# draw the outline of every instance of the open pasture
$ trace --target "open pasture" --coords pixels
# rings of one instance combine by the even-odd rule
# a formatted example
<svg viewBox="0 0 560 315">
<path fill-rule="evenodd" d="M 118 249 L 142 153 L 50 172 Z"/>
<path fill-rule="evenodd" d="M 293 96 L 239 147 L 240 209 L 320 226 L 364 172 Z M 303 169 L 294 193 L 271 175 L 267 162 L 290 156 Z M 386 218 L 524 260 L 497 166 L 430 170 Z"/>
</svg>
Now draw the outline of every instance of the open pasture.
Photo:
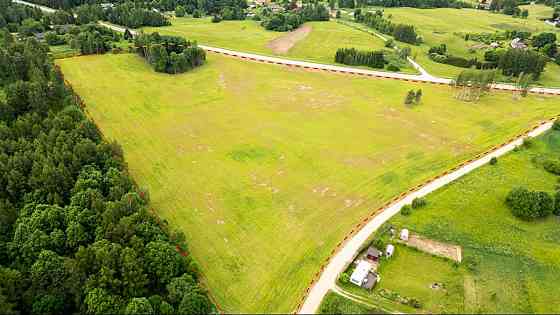
<svg viewBox="0 0 560 315">
<path fill-rule="evenodd" d="M 465 41 L 463 37 L 459 36 L 453 33 L 476 33 L 487 32 L 492 33 L 496 31 L 515 30 L 529 31 L 534 33 L 545 32 L 556 32 L 560 35 L 559 29 L 552 27 L 537 18 L 552 15 L 552 9 L 543 5 L 528 5 L 524 6 L 530 11 L 528 19 L 515 18 L 506 15 L 493 13 L 484 10 L 443 8 L 433 9 L 401 8 L 383 8 L 385 17 L 391 16 L 392 22 L 410 24 L 415 26 L 418 32 L 424 38 L 424 43 L 419 46 L 410 46 L 417 61 L 431 74 L 444 77 L 454 77 L 464 69 L 445 64 L 437 63 L 429 59 L 427 53 L 430 47 L 446 43 L 450 54 L 467 58 L 476 57 L 483 61 L 483 50 L 469 51 L 469 48 L 480 43 L 472 41 Z M 549 62 L 546 69 L 538 83 L 548 86 L 560 86 L 560 67 L 553 62 Z"/>
<path fill-rule="evenodd" d="M 464 277 L 464 312 L 475 313 L 560 313 L 560 287 L 554 284 L 560 280 L 560 238 L 558 234 L 560 218 L 553 215 L 545 219 L 529 222 L 515 218 L 505 204 L 506 195 L 513 187 L 524 186 L 532 190 L 539 190 L 553 193 L 558 178 L 543 169 L 541 162 L 547 157 L 556 158 L 560 152 L 560 132 L 552 131 L 538 138 L 531 148 L 513 152 L 499 159 L 497 165 L 487 165 L 428 196 L 426 207 L 415 211 L 408 217 L 397 215 L 390 223 L 424 234 L 435 239 L 454 243 L 463 247 L 464 259 L 462 266 Z M 433 271 L 428 268 L 424 276 L 432 277 Z M 435 303 L 444 299 L 427 299 Z"/>
<path fill-rule="evenodd" d="M 384 48 L 384 42 L 376 36 L 345 26 L 334 21 L 322 22 L 308 22 L 303 27 L 311 29 L 306 34 L 292 41 L 293 46 L 283 53 L 274 50 L 271 43 L 285 37 L 290 37 L 289 33 L 267 31 L 256 21 L 251 20 L 237 21 L 223 21 L 219 23 L 212 23 L 210 18 L 176 18 L 171 21 L 173 25 L 166 27 L 144 28 L 144 32 L 158 32 L 162 34 L 181 36 L 205 45 L 241 51 L 308 61 L 330 64 L 334 63 L 334 56 L 338 48 L 352 47 L 362 50 L 378 50 Z"/>
<path fill-rule="evenodd" d="M 558 98 L 534 96 L 514 101 L 510 93 L 496 93 L 485 96 L 477 103 L 467 103 L 453 99 L 451 88 L 316 72 L 243 61 L 210 53 L 207 64 L 191 72 L 178 75 L 155 73 L 142 58 L 131 54 L 91 56 L 57 60 L 66 78 L 85 101 L 89 111 L 105 136 L 122 144 L 131 174 L 141 186 L 148 188 L 155 211 L 172 226 L 185 232 L 192 254 L 201 266 L 209 289 L 226 312 L 288 312 L 293 311 L 310 280 L 338 242 L 369 213 L 399 193 L 516 134 L 540 120 L 557 114 L 560 109 Z M 421 103 L 413 108 L 402 104 L 408 89 L 420 89 L 424 92 Z"/>
</svg>

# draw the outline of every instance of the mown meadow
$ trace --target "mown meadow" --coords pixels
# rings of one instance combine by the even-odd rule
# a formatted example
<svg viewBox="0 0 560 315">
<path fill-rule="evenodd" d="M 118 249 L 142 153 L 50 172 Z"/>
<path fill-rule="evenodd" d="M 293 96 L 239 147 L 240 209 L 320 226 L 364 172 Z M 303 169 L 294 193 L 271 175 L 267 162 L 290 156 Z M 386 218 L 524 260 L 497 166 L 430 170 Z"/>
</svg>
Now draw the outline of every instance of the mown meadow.
<svg viewBox="0 0 560 315">
<path fill-rule="evenodd" d="M 106 137 L 122 144 L 131 174 L 140 185 L 149 189 L 154 210 L 172 226 L 185 231 L 192 256 L 199 262 L 209 289 L 226 312 L 293 312 L 313 275 L 335 246 L 356 223 L 392 197 L 518 133 L 539 121 L 558 114 L 560 103 L 553 97 L 535 96 L 514 100 L 510 93 L 491 93 L 475 103 L 457 101 L 450 87 L 407 83 L 400 81 L 364 78 L 295 69 L 251 62 L 210 54 L 206 65 L 184 74 L 171 75 L 154 72 L 141 57 L 130 54 L 91 56 L 57 60 L 66 78 L 85 102 L 90 113 Z M 423 89 L 421 104 L 410 107 L 402 104 L 409 89 Z"/>
</svg>

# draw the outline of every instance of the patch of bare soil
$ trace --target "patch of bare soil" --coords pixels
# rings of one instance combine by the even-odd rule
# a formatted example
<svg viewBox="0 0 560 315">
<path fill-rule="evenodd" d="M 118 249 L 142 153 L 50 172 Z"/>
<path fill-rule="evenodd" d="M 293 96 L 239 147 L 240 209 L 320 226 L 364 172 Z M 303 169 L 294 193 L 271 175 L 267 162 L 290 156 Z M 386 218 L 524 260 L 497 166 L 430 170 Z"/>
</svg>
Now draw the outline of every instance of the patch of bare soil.
<svg viewBox="0 0 560 315">
<path fill-rule="evenodd" d="M 459 246 L 440 242 L 425 238 L 415 234 L 411 234 L 407 242 L 404 242 L 409 246 L 414 247 L 422 251 L 438 256 L 447 258 L 458 262 L 462 262 L 462 248 Z"/>
<path fill-rule="evenodd" d="M 269 48 L 276 54 L 285 54 L 298 42 L 304 39 L 312 30 L 311 26 L 307 25 L 303 25 L 297 29 L 288 33 L 285 35 L 277 38 L 271 41 L 267 44 L 267 48 Z"/>
</svg>

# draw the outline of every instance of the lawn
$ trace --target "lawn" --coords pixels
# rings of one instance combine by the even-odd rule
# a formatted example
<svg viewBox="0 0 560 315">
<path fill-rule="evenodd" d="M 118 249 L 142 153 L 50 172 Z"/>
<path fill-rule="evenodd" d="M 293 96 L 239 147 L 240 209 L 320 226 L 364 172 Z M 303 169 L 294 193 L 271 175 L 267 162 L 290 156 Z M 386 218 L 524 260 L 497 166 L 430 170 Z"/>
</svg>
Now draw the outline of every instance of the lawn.
<svg viewBox="0 0 560 315">
<path fill-rule="evenodd" d="M 527 222 L 514 218 L 504 203 L 505 197 L 510 190 L 517 186 L 525 186 L 531 189 L 553 192 L 558 179 L 544 170 L 540 161 L 545 157 L 557 158 L 560 153 L 560 132 L 552 131 L 539 138 L 530 149 L 522 149 L 499 159 L 496 165 L 488 165 L 429 195 L 427 207 L 416 211 L 409 217 L 398 216 L 391 222 L 397 226 L 406 227 L 435 239 L 452 242 L 464 247 L 464 265 L 469 267 L 469 271 L 465 276 L 465 306 L 473 307 L 467 312 L 500 313 L 560 313 L 560 289 L 558 285 L 560 278 L 560 218 L 554 216 L 534 222 Z M 431 275 L 436 269 L 429 268 L 426 274 Z"/>
<path fill-rule="evenodd" d="M 332 291 L 327 294 L 323 300 L 319 309 L 318 314 L 383 314 L 384 312 L 378 309 L 370 307 L 366 305 L 352 300 L 342 296 Z"/>
<path fill-rule="evenodd" d="M 472 41 L 465 42 L 464 38 L 453 33 L 482 32 L 491 32 L 509 30 L 523 30 L 535 33 L 547 31 L 552 32 L 558 32 L 559 30 L 539 20 L 538 17 L 551 16 L 552 8 L 541 5 L 527 5 L 530 14 L 528 19 L 522 19 L 500 14 L 492 13 L 482 10 L 441 8 L 437 9 L 397 8 L 383 8 L 386 16 L 391 16 L 392 21 L 398 23 L 412 24 L 416 27 L 418 32 L 424 38 L 424 44 L 417 46 L 411 46 L 417 61 L 431 74 L 444 77 L 454 77 L 464 69 L 434 62 L 428 58 L 427 53 L 430 47 L 445 43 L 450 54 L 469 58 L 477 56 L 481 61 L 483 57 L 483 51 L 469 52 L 469 47 L 479 43 Z M 552 62 L 549 62 L 543 76 L 538 83 L 549 86 L 560 86 L 560 67 Z"/>
<path fill-rule="evenodd" d="M 224 309 L 230 312 L 292 312 L 313 275 L 334 247 L 354 225 L 372 210 L 406 189 L 518 133 L 538 121 L 558 113 L 560 106 L 557 98 L 536 95 L 515 102 L 509 92 L 484 96 L 479 103 L 465 103 L 454 99 L 449 87 L 407 83 L 399 81 L 362 78 L 241 61 L 228 57 L 210 54 L 206 65 L 190 73 L 171 75 L 155 73 L 140 57 L 130 54 L 91 56 L 57 60 L 66 78 L 85 101 L 91 114 L 105 135 L 122 144 L 131 174 L 139 184 L 149 189 L 153 207 L 161 217 L 186 233 L 192 255 L 197 259 L 206 277 L 209 288 Z M 402 104 L 406 91 L 421 88 L 424 96 L 420 105 L 410 109 Z"/>
<path fill-rule="evenodd" d="M 344 284 L 339 281 L 338 285 L 346 292 L 361 297 L 363 301 L 372 305 L 377 305 L 393 312 L 416 313 L 465 313 L 463 279 L 468 273 L 466 269 L 453 263 L 449 260 L 433 256 L 405 246 L 396 244 L 392 241 L 387 241 L 395 245 L 395 253 L 390 259 L 382 258 L 380 266 L 377 271 L 382 279 L 371 292 L 349 283 Z M 398 296 L 402 298 L 415 299 L 421 302 L 421 307 L 417 309 L 391 300 L 390 295 Z M 441 286 L 436 288 L 430 287 L 436 283 Z M 350 274 L 352 270 L 346 272 Z"/>
<path fill-rule="evenodd" d="M 185 17 L 173 19 L 170 27 L 144 28 L 144 32 L 158 32 L 162 34 L 181 36 L 205 45 L 273 56 L 281 56 L 286 58 L 310 61 L 321 63 L 333 64 L 337 48 L 352 47 L 363 50 L 375 50 L 384 49 L 384 42 L 377 37 L 367 33 L 341 24 L 334 21 L 324 22 L 310 22 L 305 25 L 311 26 L 311 31 L 305 38 L 298 42 L 285 54 L 275 54 L 271 49 L 267 47 L 269 42 L 275 39 L 286 35 L 287 33 L 267 31 L 256 21 L 251 20 L 237 21 L 223 21 L 219 23 L 212 23 L 210 18 L 204 18 L 198 19 Z M 410 73 L 412 69 L 403 68 Z"/>
</svg>

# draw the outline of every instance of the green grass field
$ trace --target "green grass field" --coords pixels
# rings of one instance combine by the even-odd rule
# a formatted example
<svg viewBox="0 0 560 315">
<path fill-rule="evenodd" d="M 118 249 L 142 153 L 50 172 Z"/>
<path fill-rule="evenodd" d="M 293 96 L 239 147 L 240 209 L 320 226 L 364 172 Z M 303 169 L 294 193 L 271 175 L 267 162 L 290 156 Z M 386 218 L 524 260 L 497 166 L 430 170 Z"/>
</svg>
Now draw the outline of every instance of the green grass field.
<svg viewBox="0 0 560 315">
<path fill-rule="evenodd" d="M 352 300 L 342 296 L 336 293 L 331 291 L 325 296 L 317 313 L 320 314 L 383 314 L 384 312 L 378 309 L 370 307 L 366 305 Z"/>
<path fill-rule="evenodd" d="M 382 279 L 371 292 L 349 283 L 343 283 L 339 281 L 338 285 L 347 292 L 359 297 L 367 303 L 381 307 L 392 312 L 413 313 L 467 313 L 464 302 L 464 278 L 468 273 L 466 269 L 446 259 L 436 257 L 402 245 L 397 244 L 393 241 L 387 240 L 387 242 L 396 245 L 394 255 L 389 259 L 382 258 L 378 272 Z M 397 294 L 403 298 L 415 299 L 421 302 L 421 307 L 417 309 L 407 305 L 395 302 L 381 293 L 384 291 Z M 430 286 L 436 282 L 444 287 L 434 289 Z M 351 270 L 346 272 L 350 274 Z"/>
<path fill-rule="evenodd" d="M 512 188 L 522 185 L 532 189 L 553 192 L 557 178 L 544 170 L 540 162 L 544 156 L 557 157 L 560 152 L 560 132 L 554 131 L 540 137 L 532 148 L 511 153 L 499 160 L 496 166 L 487 165 L 428 196 L 428 206 L 414 212 L 410 217 L 396 216 L 392 223 L 398 226 L 406 227 L 432 238 L 461 245 L 464 249 L 464 266 L 471 266 L 465 274 L 465 312 L 502 313 L 560 313 L 560 288 L 557 284 L 560 279 L 560 218 L 554 216 L 534 222 L 525 222 L 513 217 L 504 203 L 505 197 Z M 438 268 L 429 267 L 424 274 L 419 274 L 418 278 L 440 274 Z M 410 283 L 416 281 L 415 277 L 409 277 L 414 280 L 402 279 L 402 291 L 413 289 Z M 426 299 L 437 303 L 443 299 Z"/>
<path fill-rule="evenodd" d="M 558 113 L 560 106 L 557 98 L 532 96 L 515 102 L 511 94 L 501 93 L 485 96 L 477 104 L 455 101 L 449 88 L 435 85 L 420 85 L 390 80 L 370 79 L 240 61 L 236 59 L 210 54 L 206 65 L 190 73 L 171 75 L 155 73 L 138 55 L 116 55 L 92 56 L 57 60 L 66 77 L 86 102 L 90 113 L 106 136 L 122 144 L 130 171 L 139 184 L 149 188 L 153 206 L 161 217 L 186 233 L 192 254 L 200 264 L 212 293 L 227 312 L 288 312 L 293 310 L 310 280 L 338 241 L 369 212 L 397 194 L 517 133 L 538 121 Z M 413 88 L 423 88 L 422 104 L 411 109 L 402 105 L 406 92 Z"/>
<path fill-rule="evenodd" d="M 418 32 L 424 39 L 424 43 L 419 46 L 410 46 L 416 54 L 416 60 L 431 74 L 444 77 L 454 77 L 464 69 L 444 64 L 437 63 L 430 60 L 427 54 L 429 47 L 445 43 L 450 54 L 469 58 L 477 56 L 481 61 L 483 57 L 483 51 L 469 52 L 469 47 L 479 43 L 472 41 L 465 42 L 463 38 L 453 33 L 460 32 L 491 32 L 517 29 L 536 33 L 545 31 L 554 32 L 559 32 L 559 30 L 538 20 L 538 17 L 552 16 L 552 8 L 541 5 L 529 5 L 524 7 L 530 11 L 529 19 L 514 18 L 506 15 L 493 13 L 482 10 L 441 8 L 437 9 L 395 8 L 383 8 L 386 18 L 390 15 L 392 22 L 410 24 L 416 26 Z M 549 86 L 560 86 L 560 67 L 552 62 L 549 62 L 544 74 L 538 83 Z"/>
<path fill-rule="evenodd" d="M 260 22 L 250 20 L 238 21 L 223 21 L 219 23 L 211 23 L 210 18 L 199 19 L 191 18 L 177 18 L 172 20 L 172 25 L 167 27 L 144 28 L 144 32 L 157 32 L 170 35 L 181 36 L 191 40 L 195 40 L 201 44 L 240 51 L 257 53 L 272 56 L 276 55 L 288 58 L 330 64 L 334 64 L 334 58 L 337 48 L 352 47 L 363 50 L 376 50 L 385 48 L 382 40 L 365 32 L 359 31 L 333 21 L 325 22 L 310 22 L 306 24 L 312 28 L 311 32 L 302 40 L 297 43 L 285 54 L 276 54 L 267 46 L 270 41 L 286 35 L 287 33 L 268 31 L 259 25 Z M 412 72 L 412 68 L 403 68 L 407 72 Z"/>
</svg>

